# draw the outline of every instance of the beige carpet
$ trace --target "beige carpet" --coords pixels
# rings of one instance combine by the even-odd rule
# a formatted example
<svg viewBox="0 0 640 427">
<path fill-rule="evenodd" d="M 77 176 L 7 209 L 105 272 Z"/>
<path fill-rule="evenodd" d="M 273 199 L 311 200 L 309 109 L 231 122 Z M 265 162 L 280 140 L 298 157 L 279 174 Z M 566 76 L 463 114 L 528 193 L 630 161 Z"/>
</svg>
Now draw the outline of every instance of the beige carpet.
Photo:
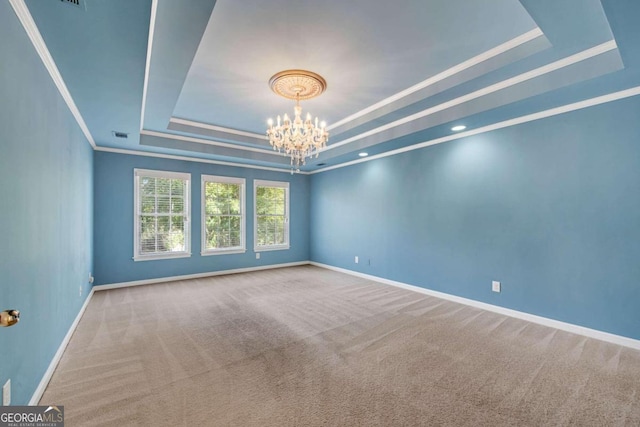
<svg viewBox="0 0 640 427">
<path fill-rule="evenodd" d="M 65 405 L 66 426 L 547 426 L 640 426 L 640 352 L 312 266 L 306 266 L 97 292 L 90 303 L 40 403 Z"/>
</svg>

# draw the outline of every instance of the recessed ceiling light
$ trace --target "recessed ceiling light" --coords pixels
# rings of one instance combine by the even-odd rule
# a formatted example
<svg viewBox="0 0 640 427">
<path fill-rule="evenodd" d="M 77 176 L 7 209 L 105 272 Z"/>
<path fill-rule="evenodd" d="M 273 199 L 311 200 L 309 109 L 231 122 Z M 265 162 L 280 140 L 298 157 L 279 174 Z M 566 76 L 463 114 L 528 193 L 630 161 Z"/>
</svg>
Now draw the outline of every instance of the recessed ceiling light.
<svg viewBox="0 0 640 427">
<path fill-rule="evenodd" d="M 451 128 L 452 131 L 461 131 L 466 129 L 466 126 L 464 125 L 458 125 Z"/>
<path fill-rule="evenodd" d="M 359 155 L 360 157 L 364 157 L 368 156 L 368 153 L 364 152 L 360 152 Z"/>
</svg>

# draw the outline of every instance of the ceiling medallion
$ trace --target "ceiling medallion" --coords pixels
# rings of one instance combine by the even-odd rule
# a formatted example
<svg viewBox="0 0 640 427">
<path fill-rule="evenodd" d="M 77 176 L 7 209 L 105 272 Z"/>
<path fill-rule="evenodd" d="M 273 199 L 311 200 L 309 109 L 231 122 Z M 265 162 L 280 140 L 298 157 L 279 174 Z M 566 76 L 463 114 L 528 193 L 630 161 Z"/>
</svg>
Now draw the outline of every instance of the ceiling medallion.
<svg viewBox="0 0 640 427">
<path fill-rule="evenodd" d="M 286 70 L 278 73 L 271 77 L 269 84 L 270 88 L 277 94 L 286 98 L 296 100 L 296 99 L 303 100 L 310 99 L 320 95 L 324 92 L 327 86 L 325 79 L 315 73 L 309 71 L 295 70 Z"/>
<path fill-rule="evenodd" d="M 301 117 L 302 111 L 299 101 L 313 98 L 323 93 L 327 86 L 326 81 L 318 74 L 303 70 L 286 70 L 273 75 L 269 81 L 269 85 L 276 94 L 286 98 L 296 100 L 293 122 L 285 112 L 284 117 L 277 116 L 277 125 L 270 118 L 268 122 L 267 136 L 272 147 L 276 150 L 283 153 L 291 158 L 292 173 L 294 166 L 299 173 L 299 166 L 306 164 L 306 158 L 314 155 L 318 156 L 320 150 L 325 147 L 329 136 L 325 122 L 318 123 L 318 117 L 313 123 L 310 113 L 303 122 Z"/>
</svg>

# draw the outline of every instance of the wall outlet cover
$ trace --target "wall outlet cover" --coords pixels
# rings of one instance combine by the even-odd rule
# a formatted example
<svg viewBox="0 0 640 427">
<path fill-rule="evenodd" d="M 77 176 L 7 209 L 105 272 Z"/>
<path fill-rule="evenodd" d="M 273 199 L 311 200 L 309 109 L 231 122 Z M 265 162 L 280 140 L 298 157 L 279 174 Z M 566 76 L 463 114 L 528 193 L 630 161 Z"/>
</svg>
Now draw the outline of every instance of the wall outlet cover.
<svg viewBox="0 0 640 427">
<path fill-rule="evenodd" d="M 9 406 L 11 402 L 11 381 L 9 378 L 3 387 L 3 406 Z"/>
<path fill-rule="evenodd" d="M 492 281 L 492 291 L 495 292 L 501 292 L 501 283 L 498 281 Z"/>
<path fill-rule="evenodd" d="M 354 261 L 357 265 L 359 262 L 359 257 L 357 256 L 355 256 Z"/>
</svg>

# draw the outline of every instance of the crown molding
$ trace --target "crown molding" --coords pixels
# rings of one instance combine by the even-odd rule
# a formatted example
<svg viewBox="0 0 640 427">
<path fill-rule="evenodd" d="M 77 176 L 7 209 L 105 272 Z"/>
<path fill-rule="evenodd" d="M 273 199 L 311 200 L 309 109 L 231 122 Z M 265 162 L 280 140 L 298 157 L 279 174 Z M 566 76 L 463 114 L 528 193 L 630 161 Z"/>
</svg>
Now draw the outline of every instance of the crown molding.
<svg viewBox="0 0 640 427">
<path fill-rule="evenodd" d="M 147 52 L 145 70 L 141 111 L 140 128 L 141 132 L 144 128 L 144 118 L 146 107 L 146 103 L 148 87 L 149 74 L 150 72 L 151 58 L 153 47 L 153 40 L 155 32 L 155 25 L 157 13 L 157 0 L 152 0 L 152 4 L 151 11 L 149 31 Z"/>
<path fill-rule="evenodd" d="M 328 130 L 332 130 L 349 122 L 390 104 L 411 94 L 428 87 L 462 72 L 490 59 L 494 58 L 506 52 L 529 42 L 544 35 L 541 29 L 536 27 L 536 28 L 515 38 L 459 64 L 452 67 L 421 82 L 351 115 L 336 122 L 327 127 Z"/>
<path fill-rule="evenodd" d="M 291 169 L 278 168 L 245 164 L 229 162 L 185 156 L 173 155 L 142 151 L 105 147 L 97 146 L 95 151 L 138 156 L 176 160 L 225 166 L 269 171 L 283 173 L 292 174 Z M 296 174 L 304 175 L 308 175 L 311 173 L 305 171 L 301 171 Z"/>
<path fill-rule="evenodd" d="M 95 150 L 96 144 L 93 138 L 62 77 L 38 29 L 28 8 L 23 0 L 9 0 L 10 3 L 44 65 L 80 128 L 88 141 Z"/>
<path fill-rule="evenodd" d="M 327 146 L 323 152 L 340 147 L 353 142 L 379 133 L 436 113 L 490 94 L 561 69 L 616 49 L 618 48 L 614 39 L 604 43 L 527 72 L 502 81 L 443 103 L 437 105 L 403 118 L 386 124 Z"/>
<path fill-rule="evenodd" d="M 171 117 L 170 122 L 171 123 L 215 131 L 226 133 L 253 138 L 265 140 L 267 139 L 264 134 L 260 134 L 238 130 L 237 129 L 218 126 L 205 123 L 188 120 L 179 118 Z"/>
<path fill-rule="evenodd" d="M 627 89 L 554 108 L 508 120 L 490 125 L 468 131 L 442 137 L 379 154 L 309 172 L 311 175 L 345 167 L 378 159 L 388 157 L 434 145 L 492 131 L 550 117 L 582 109 L 635 96 L 640 95 L 640 86 Z"/>
<path fill-rule="evenodd" d="M 282 153 L 275 151 L 272 149 L 251 147 L 229 143 L 180 135 L 142 129 L 139 134 L 143 135 L 164 138 L 182 141 L 209 145 L 246 151 L 257 152 L 257 153 L 275 156 L 282 157 Z"/>
</svg>

